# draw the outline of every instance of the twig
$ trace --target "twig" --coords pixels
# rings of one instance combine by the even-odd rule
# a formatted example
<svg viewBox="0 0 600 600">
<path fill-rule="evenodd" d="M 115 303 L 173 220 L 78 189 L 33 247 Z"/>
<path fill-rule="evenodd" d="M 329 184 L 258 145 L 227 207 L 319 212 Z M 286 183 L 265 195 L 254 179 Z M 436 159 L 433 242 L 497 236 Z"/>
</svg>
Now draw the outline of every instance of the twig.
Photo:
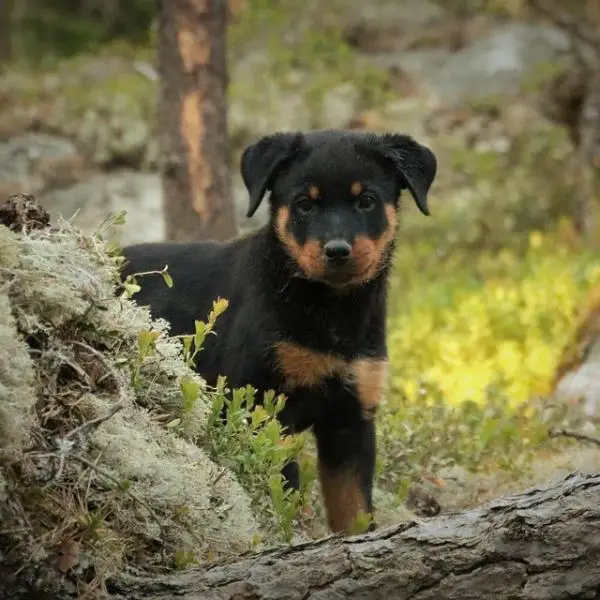
<svg viewBox="0 0 600 600">
<path fill-rule="evenodd" d="M 105 422 L 114 416 L 118 412 L 124 408 L 124 406 L 120 404 L 116 405 L 105 415 L 85 422 L 70 431 L 65 435 L 63 439 L 69 439 L 75 435 L 93 427 L 96 427 Z"/>
<path fill-rule="evenodd" d="M 163 557 L 164 559 L 164 548 L 166 544 L 166 537 L 164 529 L 159 517 L 153 509 L 143 500 L 130 490 L 123 487 L 121 482 L 115 477 L 100 467 L 80 455 L 72 454 L 69 456 L 95 472 L 114 483 L 131 498 L 147 510 L 150 515 L 155 521 L 159 527 L 162 544 Z"/>
<path fill-rule="evenodd" d="M 88 351 L 101 361 L 104 366 L 112 376 L 117 386 L 119 395 L 121 400 L 125 400 L 124 384 L 122 379 L 119 374 L 109 363 L 104 355 L 96 349 L 85 343 L 75 340 L 70 340 L 69 343 L 76 345 Z"/>
<path fill-rule="evenodd" d="M 66 460 L 66 457 L 73 445 L 69 442 L 63 439 L 60 439 L 57 453 L 59 461 L 59 465 L 57 470 L 55 474 L 50 481 L 43 486 L 44 488 L 49 487 L 52 483 L 60 480 L 63 473 Z"/>
<path fill-rule="evenodd" d="M 579 441 L 592 443 L 592 444 L 600 446 L 600 438 L 577 432 L 572 430 L 562 429 L 553 429 L 549 431 L 549 437 L 566 437 L 575 439 Z"/>
</svg>

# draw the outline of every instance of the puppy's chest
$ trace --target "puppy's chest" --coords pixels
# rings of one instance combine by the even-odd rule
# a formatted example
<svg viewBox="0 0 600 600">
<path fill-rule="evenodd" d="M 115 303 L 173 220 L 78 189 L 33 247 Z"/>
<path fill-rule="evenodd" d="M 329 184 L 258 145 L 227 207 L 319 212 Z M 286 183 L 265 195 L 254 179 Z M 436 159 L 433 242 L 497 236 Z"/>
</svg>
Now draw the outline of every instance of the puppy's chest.
<svg viewBox="0 0 600 600">
<path fill-rule="evenodd" d="M 275 366 L 281 379 L 283 391 L 293 396 L 296 391 L 311 392 L 315 398 L 327 399 L 329 390 L 341 386 L 357 399 L 364 410 L 371 411 L 377 407 L 385 390 L 387 379 L 388 366 L 386 358 L 355 354 L 350 356 L 330 351 L 320 351 L 298 343 L 281 340 L 274 345 Z M 336 382 L 334 388 L 330 384 Z"/>
</svg>

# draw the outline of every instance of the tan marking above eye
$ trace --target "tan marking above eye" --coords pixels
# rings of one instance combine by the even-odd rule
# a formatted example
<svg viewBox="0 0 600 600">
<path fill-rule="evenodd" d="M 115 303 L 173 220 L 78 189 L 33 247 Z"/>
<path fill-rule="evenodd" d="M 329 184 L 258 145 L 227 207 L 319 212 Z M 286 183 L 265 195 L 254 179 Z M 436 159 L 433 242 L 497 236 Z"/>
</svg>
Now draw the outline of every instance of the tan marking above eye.
<svg viewBox="0 0 600 600">
<path fill-rule="evenodd" d="M 308 189 L 308 194 L 311 199 L 316 200 L 320 197 L 320 192 L 318 187 L 313 185 L 310 185 Z"/>
<path fill-rule="evenodd" d="M 361 182 L 357 181 L 356 181 L 351 184 L 351 194 L 355 196 L 356 196 L 360 195 L 363 190 L 363 186 Z"/>
</svg>

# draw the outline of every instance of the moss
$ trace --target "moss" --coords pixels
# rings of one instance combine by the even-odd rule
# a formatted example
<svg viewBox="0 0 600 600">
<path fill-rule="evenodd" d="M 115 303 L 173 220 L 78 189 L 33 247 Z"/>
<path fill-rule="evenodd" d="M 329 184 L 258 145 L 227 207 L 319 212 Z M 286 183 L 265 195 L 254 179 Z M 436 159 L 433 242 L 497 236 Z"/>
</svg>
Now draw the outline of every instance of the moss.
<svg viewBox="0 0 600 600">
<path fill-rule="evenodd" d="M 159 515 L 169 544 L 178 552 L 192 553 L 197 560 L 225 556 L 232 556 L 248 548 L 249 542 L 259 531 L 251 510 L 248 496 L 230 472 L 221 473 L 222 468 L 212 462 L 201 448 L 174 435 L 166 435 L 147 412 L 132 409 L 121 412 L 92 434 L 89 442 L 95 451 L 102 455 L 102 463 L 118 479 L 134 482 L 132 490 Z M 117 517 L 112 526 L 117 531 L 131 535 L 141 540 L 147 537 L 149 526 L 154 537 L 160 537 L 161 531 L 150 515 L 131 521 L 131 513 L 115 505 Z M 96 401 L 93 407 L 97 417 L 110 411 L 110 403 L 105 403 L 100 412 Z M 179 526 L 165 526 L 164 523 L 173 523 Z M 136 512 L 145 510 L 138 506 Z"/>
<path fill-rule="evenodd" d="M 13 318 L 6 285 L 0 287 L 0 457 L 4 460 L 13 459 L 20 454 L 26 444 L 30 439 L 30 433 L 35 422 L 34 407 L 36 400 L 34 371 L 27 346 L 17 332 L 15 319 Z"/>
<path fill-rule="evenodd" d="M 0 224 L 0 268 L 9 268 L 17 264 L 19 255 L 19 249 L 16 235 L 9 230 L 6 226 Z"/>
<path fill-rule="evenodd" d="M 178 568 L 182 555 L 200 562 L 248 549 L 262 530 L 252 508 L 252 500 L 231 469 L 210 457 L 195 441 L 204 436 L 214 395 L 181 358 L 181 341 L 168 337 L 166 323 L 151 320 L 148 311 L 116 293 L 120 256 L 102 240 L 102 232 L 88 237 L 63 221 L 57 227 L 13 235 L 0 227 L 2 245 L 11 249 L 0 269 L 0 479 L 6 482 L 10 502 L 0 504 L 0 518 L 10 533 L 3 535 L 1 553 L 27 573 L 49 563 L 58 565 L 56 571 L 46 571 L 45 589 L 57 589 L 62 562 L 57 549 L 77 545 L 76 561 L 66 569 L 78 582 L 102 584 L 117 570 L 131 563 L 140 568 L 155 566 Z M 182 381 L 198 383 L 192 406 L 182 393 Z M 144 335 L 151 337 L 154 353 L 142 353 Z M 185 421 L 186 426 L 172 426 L 176 420 Z M 28 453 L 20 453 L 27 440 Z"/>
</svg>

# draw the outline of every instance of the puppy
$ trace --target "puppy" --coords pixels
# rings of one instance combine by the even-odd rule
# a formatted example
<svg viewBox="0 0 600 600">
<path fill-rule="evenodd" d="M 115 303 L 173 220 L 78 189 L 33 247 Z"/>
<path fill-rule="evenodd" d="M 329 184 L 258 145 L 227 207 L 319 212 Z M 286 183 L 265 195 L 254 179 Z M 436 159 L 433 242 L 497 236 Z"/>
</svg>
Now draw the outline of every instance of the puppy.
<svg viewBox="0 0 600 600">
<path fill-rule="evenodd" d="M 376 453 L 375 413 L 384 392 L 387 372 L 386 311 L 388 280 L 395 244 L 399 198 L 407 189 L 423 214 L 429 215 L 427 196 L 437 171 L 436 155 L 407 135 L 323 130 L 304 133 L 273 133 L 248 146 L 242 155 L 241 172 L 249 194 L 248 218 L 253 215 L 269 191 L 269 223 L 250 235 L 229 242 L 149 243 L 126 247 L 124 275 L 167 267 L 175 282 L 169 289 L 160 278 L 145 279 L 135 301 L 149 306 L 153 316 L 168 320 L 173 335 L 194 333 L 194 320 L 204 320 L 217 296 L 229 299 L 229 309 L 217 320 L 216 335 L 209 337 L 197 359 L 197 371 L 213 386 L 220 374 L 226 376 L 230 388 L 253 385 L 259 393 L 271 389 L 288 397 L 279 419 L 291 434 L 311 428 L 317 444 L 320 486 L 331 531 L 348 532 L 359 513 L 373 514 L 372 490 Z M 294 462 L 283 470 L 288 485 L 298 488 L 298 466 Z"/>
</svg>

